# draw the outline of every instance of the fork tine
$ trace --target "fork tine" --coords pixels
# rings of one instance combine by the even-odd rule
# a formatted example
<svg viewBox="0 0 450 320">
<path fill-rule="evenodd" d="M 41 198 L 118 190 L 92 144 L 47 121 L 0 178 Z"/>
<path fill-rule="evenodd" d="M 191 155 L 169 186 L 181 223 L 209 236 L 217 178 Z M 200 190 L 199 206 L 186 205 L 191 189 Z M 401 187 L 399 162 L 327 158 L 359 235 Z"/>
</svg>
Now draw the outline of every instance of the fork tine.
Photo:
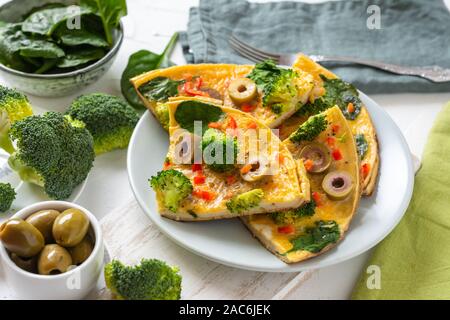
<svg viewBox="0 0 450 320">
<path fill-rule="evenodd" d="M 242 56 L 256 63 L 265 60 L 264 58 L 256 56 L 250 53 L 244 49 L 233 42 L 231 41 L 229 41 L 231 47 L 236 51 Z"/>
<path fill-rule="evenodd" d="M 253 61 L 258 62 L 260 62 L 269 59 L 275 60 L 276 64 L 278 62 L 277 59 L 272 58 L 259 54 L 248 49 L 237 42 L 233 39 L 230 38 L 229 41 L 231 47 L 242 55 Z"/>
<path fill-rule="evenodd" d="M 266 59 L 280 60 L 280 55 L 275 53 L 271 53 L 266 51 L 261 50 L 246 43 L 241 40 L 234 35 L 231 35 L 230 40 L 232 39 L 234 41 L 241 46 L 261 56 L 266 57 Z"/>
</svg>

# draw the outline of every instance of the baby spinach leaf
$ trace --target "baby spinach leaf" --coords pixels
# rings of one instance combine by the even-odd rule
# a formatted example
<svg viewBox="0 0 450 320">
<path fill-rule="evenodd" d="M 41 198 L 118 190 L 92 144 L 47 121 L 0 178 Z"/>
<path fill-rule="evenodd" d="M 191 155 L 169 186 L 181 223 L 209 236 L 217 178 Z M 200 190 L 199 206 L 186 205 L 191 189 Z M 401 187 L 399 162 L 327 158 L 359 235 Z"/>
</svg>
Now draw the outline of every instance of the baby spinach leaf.
<svg viewBox="0 0 450 320">
<path fill-rule="evenodd" d="M 208 128 L 208 124 L 211 122 L 217 122 L 226 115 L 219 107 L 205 103 L 200 102 L 196 101 L 182 101 L 178 106 L 175 112 L 175 119 L 180 126 L 185 129 L 193 133 L 194 133 L 194 121 L 201 121 L 202 125 L 202 135 Z"/>
<path fill-rule="evenodd" d="M 45 73 L 50 70 L 57 64 L 59 60 L 57 59 L 44 59 L 44 60 L 42 64 L 38 69 L 33 72 L 36 74 L 41 74 Z"/>
<path fill-rule="evenodd" d="M 76 51 L 69 53 L 62 59 L 57 63 L 57 68 L 67 68 L 76 67 L 87 63 L 92 61 L 101 59 L 105 54 L 105 50 L 98 48 L 88 48 Z"/>
<path fill-rule="evenodd" d="M 120 20 L 122 17 L 127 15 L 127 9 L 126 0 L 81 0 L 80 5 L 85 8 L 96 14 L 101 18 L 107 42 L 111 46 L 113 43 L 112 30 L 119 25 Z"/>
<path fill-rule="evenodd" d="M 361 160 L 364 159 L 365 155 L 367 154 L 368 148 L 368 144 L 364 134 L 356 134 L 355 136 L 355 140 L 357 148 L 357 152 Z"/>
<path fill-rule="evenodd" d="M 51 42 L 44 40 L 25 39 L 20 42 L 20 55 L 25 57 L 36 58 L 40 58 L 53 59 L 63 57 L 65 54 L 63 50 L 55 44 Z"/>
<path fill-rule="evenodd" d="M 139 91 L 143 96 L 152 101 L 165 102 L 171 97 L 175 97 L 178 93 L 178 86 L 184 83 L 184 80 L 172 80 L 166 77 L 157 77 L 143 85 L 138 88 Z"/>
<path fill-rule="evenodd" d="M 330 244 L 335 243 L 339 240 L 340 236 L 340 232 L 339 227 L 335 221 L 323 221 L 321 220 L 316 222 L 314 227 L 308 228 L 304 234 L 296 238 L 291 240 L 293 247 L 289 252 L 301 250 L 305 250 L 313 253 L 317 253 Z"/>
<path fill-rule="evenodd" d="M 178 38 L 178 33 L 175 33 L 172 37 L 164 50 L 161 54 L 156 54 L 147 50 L 141 50 L 134 53 L 129 57 L 128 63 L 121 77 L 121 91 L 126 100 L 133 106 L 137 108 L 144 108 L 144 105 L 138 96 L 133 86 L 130 81 L 130 79 L 145 72 L 157 69 L 171 66 L 173 63 L 169 61 L 169 57 Z"/>
<path fill-rule="evenodd" d="M 88 45 L 96 47 L 108 47 L 109 45 L 103 37 L 102 35 L 89 31 L 83 27 L 80 29 L 70 29 L 63 23 L 54 33 L 61 43 L 65 45 L 70 46 Z"/>
<path fill-rule="evenodd" d="M 79 17 L 81 18 L 82 15 L 90 13 L 90 10 L 86 8 L 77 6 L 72 6 L 68 7 L 58 7 L 41 10 L 35 12 L 25 19 L 22 26 L 22 31 L 37 34 L 49 36 L 55 31 L 58 26 L 70 19 L 73 19 Z"/>
</svg>

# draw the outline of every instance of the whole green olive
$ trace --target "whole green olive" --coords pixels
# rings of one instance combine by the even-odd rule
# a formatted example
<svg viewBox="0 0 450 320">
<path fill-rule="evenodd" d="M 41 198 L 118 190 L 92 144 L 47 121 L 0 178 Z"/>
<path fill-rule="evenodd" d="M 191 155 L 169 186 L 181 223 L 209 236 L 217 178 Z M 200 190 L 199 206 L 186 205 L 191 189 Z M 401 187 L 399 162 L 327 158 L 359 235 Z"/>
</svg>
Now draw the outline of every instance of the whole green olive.
<svg viewBox="0 0 450 320">
<path fill-rule="evenodd" d="M 72 265 L 72 259 L 68 251 L 64 248 L 59 245 L 55 244 L 49 244 L 44 247 L 41 252 L 39 256 L 37 264 L 38 268 L 38 273 L 42 275 L 53 275 L 62 273 L 66 272 L 68 268 Z"/>
<path fill-rule="evenodd" d="M 59 211 L 55 210 L 41 210 L 31 215 L 25 220 L 36 227 L 40 231 L 44 237 L 46 243 L 48 244 L 54 242 L 52 231 L 53 224 L 56 218 L 60 213 Z"/>
<path fill-rule="evenodd" d="M 87 216 L 80 210 L 75 208 L 64 210 L 55 220 L 52 231 L 56 243 L 64 247 L 71 247 L 75 246 L 82 241 L 86 234 L 88 230 L 89 226 L 89 220 Z"/>
<path fill-rule="evenodd" d="M 73 247 L 67 249 L 70 253 L 72 258 L 72 262 L 74 265 L 78 265 L 85 261 L 90 255 L 92 252 L 93 248 L 93 244 L 89 236 L 88 234 L 80 243 Z"/>
<path fill-rule="evenodd" d="M 44 238 L 40 231 L 31 224 L 21 219 L 13 218 L 3 223 L 0 227 L 0 239 L 7 250 L 18 255 L 19 257 L 28 258 L 38 254 L 44 246 Z"/>
<path fill-rule="evenodd" d="M 37 273 L 37 256 L 34 256 L 30 258 L 23 258 L 14 253 L 11 253 L 10 257 L 13 262 L 20 268 L 26 271 L 33 273 Z"/>
</svg>

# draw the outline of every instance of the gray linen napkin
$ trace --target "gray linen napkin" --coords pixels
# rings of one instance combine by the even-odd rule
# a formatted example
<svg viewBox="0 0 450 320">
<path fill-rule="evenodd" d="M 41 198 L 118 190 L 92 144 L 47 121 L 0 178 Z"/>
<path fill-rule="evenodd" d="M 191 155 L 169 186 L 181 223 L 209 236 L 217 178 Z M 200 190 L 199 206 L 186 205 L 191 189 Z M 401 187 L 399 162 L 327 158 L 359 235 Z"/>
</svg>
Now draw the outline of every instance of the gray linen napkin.
<svg viewBox="0 0 450 320">
<path fill-rule="evenodd" d="M 289 53 L 301 51 L 307 54 L 340 55 L 372 59 L 392 63 L 413 66 L 438 65 L 442 67 L 450 68 L 450 13 L 442 0 L 370 0 L 326 2 L 315 4 L 296 2 L 250 3 L 243 0 L 200 0 L 199 7 L 191 8 L 187 31 L 182 33 L 180 38 L 186 58 L 189 63 L 217 62 L 230 63 L 249 63 L 247 59 L 241 57 L 228 46 L 228 39 L 231 33 L 235 33 L 239 38 L 256 47 L 270 51 Z M 344 79 L 355 84 L 359 88 L 368 93 L 413 92 L 450 92 L 450 83 L 438 84 L 417 77 L 399 76 L 370 68 L 355 65 L 335 64 L 326 63 L 326 66 Z M 366 11 L 370 5 L 377 5 L 380 9 L 380 29 L 368 29 L 366 20 L 373 14 Z"/>
</svg>

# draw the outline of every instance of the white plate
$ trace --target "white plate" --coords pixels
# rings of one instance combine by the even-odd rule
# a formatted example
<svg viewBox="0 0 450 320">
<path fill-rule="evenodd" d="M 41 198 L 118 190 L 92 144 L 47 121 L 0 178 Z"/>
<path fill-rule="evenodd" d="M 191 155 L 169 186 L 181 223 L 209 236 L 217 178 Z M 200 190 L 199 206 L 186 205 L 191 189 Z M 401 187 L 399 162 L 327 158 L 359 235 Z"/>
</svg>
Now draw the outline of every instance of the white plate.
<svg viewBox="0 0 450 320">
<path fill-rule="evenodd" d="M 146 112 L 136 127 L 129 146 L 127 164 L 130 183 L 138 203 L 160 230 L 180 245 L 201 256 L 226 265 L 249 270 L 272 272 L 291 272 L 324 267 L 341 262 L 356 256 L 368 250 L 387 236 L 400 220 L 406 210 L 412 195 L 414 177 L 410 150 L 400 130 L 386 112 L 372 100 L 361 92 L 361 98 L 369 110 L 378 133 L 381 161 L 378 185 L 372 197 L 362 199 L 357 213 L 344 240 L 333 249 L 323 255 L 300 263 L 289 265 L 284 263 L 269 252 L 252 236 L 238 219 L 204 222 L 182 223 L 163 218 L 158 214 L 154 193 L 147 180 L 161 170 L 168 146 L 168 136 L 151 114 Z"/>
<path fill-rule="evenodd" d="M 15 188 L 17 195 L 13 204 L 7 215 L 2 214 L 0 221 L 7 218 L 23 208 L 29 205 L 39 202 L 50 200 L 52 200 L 47 196 L 42 188 L 34 184 L 22 182 L 19 177 L 9 166 L 7 162 L 9 154 L 0 149 L 0 182 L 9 182 Z M 64 200 L 71 202 L 75 202 L 81 194 L 87 182 L 87 177 L 81 184 L 76 187 L 69 198 Z"/>
</svg>

